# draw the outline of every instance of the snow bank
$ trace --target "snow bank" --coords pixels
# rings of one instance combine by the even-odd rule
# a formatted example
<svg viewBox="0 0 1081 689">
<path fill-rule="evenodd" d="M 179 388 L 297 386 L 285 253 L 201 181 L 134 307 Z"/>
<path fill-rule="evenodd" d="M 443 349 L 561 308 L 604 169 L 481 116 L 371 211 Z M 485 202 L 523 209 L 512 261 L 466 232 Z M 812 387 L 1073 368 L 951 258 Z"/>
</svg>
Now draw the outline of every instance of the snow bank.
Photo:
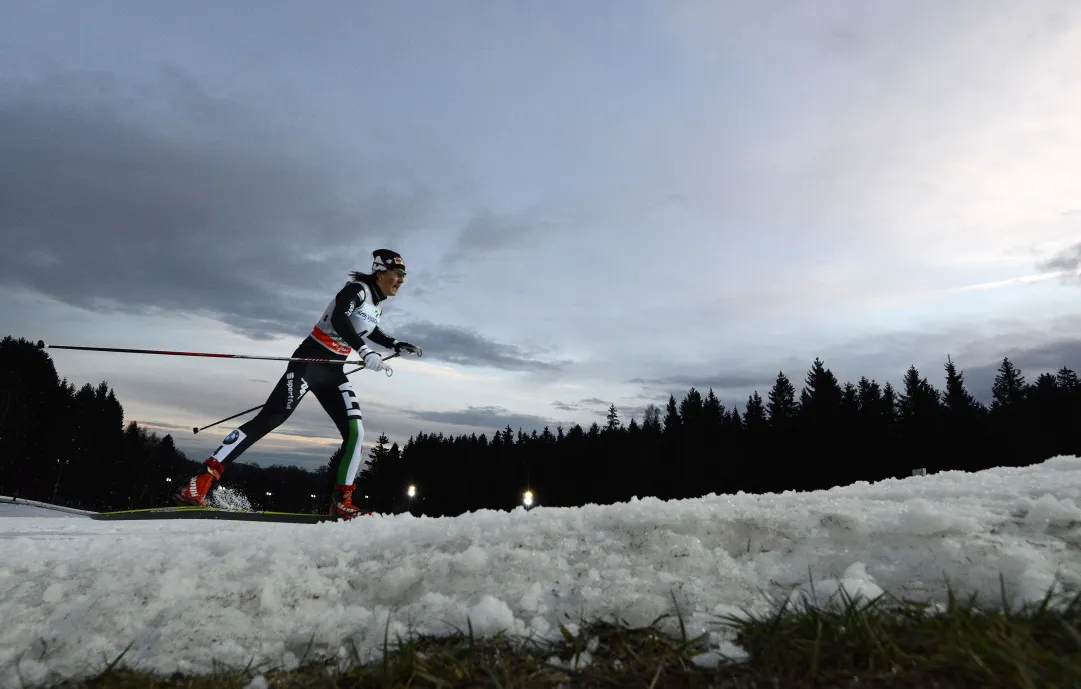
<svg viewBox="0 0 1081 689">
<path fill-rule="evenodd" d="M 1075 589 L 1081 582 L 1081 459 L 1058 456 L 1034 467 L 994 469 L 976 474 L 953 472 L 805 493 L 712 496 L 684 501 L 635 500 L 626 504 L 565 509 L 540 507 L 511 513 L 484 511 L 447 519 L 389 516 L 315 525 L 203 521 L 105 522 L 34 517 L 0 520 L 0 687 L 82 676 L 98 671 L 130 645 L 123 662 L 154 672 L 210 673 L 215 663 L 244 668 L 251 662 L 290 667 L 314 656 L 377 658 L 389 623 L 390 639 L 410 631 L 439 634 L 471 626 L 481 636 L 502 630 L 555 638 L 558 626 L 601 617 L 645 626 L 664 613 L 682 612 L 692 635 L 712 629 L 718 652 L 739 653 L 716 628 L 717 615 L 772 607 L 772 597 L 800 596 L 812 579 L 819 602 L 843 585 L 849 594 L 873 596 L 882 591 L 922 599 L 942 599 L 946 576 L 960 593 L 979 592 L 990 604 L 999 601 L 1001 573 L 1013 605 L 1041 598 L 1055 581 Z"/>
</svg>

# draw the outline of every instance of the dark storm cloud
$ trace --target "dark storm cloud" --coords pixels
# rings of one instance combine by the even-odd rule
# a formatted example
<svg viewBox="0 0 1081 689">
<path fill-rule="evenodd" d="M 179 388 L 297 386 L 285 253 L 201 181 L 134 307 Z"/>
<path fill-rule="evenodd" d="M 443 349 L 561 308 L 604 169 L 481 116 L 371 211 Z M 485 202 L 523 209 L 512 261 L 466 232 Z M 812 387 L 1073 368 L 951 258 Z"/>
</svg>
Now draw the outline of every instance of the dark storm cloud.
<svg viewBox="0 0 1081 689">
<path fill-rule="evenodd" d="M 1060 252 L 1049 260 L 1041 264 L 1040 269 L 1048 271 L 1060 271 L 1078 273 L 1081 269 L 1081 241 L 1073 246 Z"/>
<path fill-rule="evenodd" d="M 993 380 L 1003 358 L 1008 357 L 1032 383 L 1041 372 L 1054 372 L 1064 366 L 1081 373 L 1081 316 L 1059 320 L 1044 330 L 1035 331 L 1023 324 L 1004 321 L 986 325 L 999 333 L 980 337 L 972 334 L 980 328 L 962 324 L 939 331 L 903 331 L 878 334 L 841 343 L 824 349 L 819 355 L 825 366 L 833 372 L 842 386 L 848 382 L 856 383 L 863 375 L 883 385 L 889 381 L 898 391 L 908 367 L 915 366 L 920 375 L 941 390 L 945 382 L 944 366 L 949 356 L 963 374 L 970 393 L 985 403 L 990 402 Z M 764 399 L 775 383 L 778 373 L 783 372 L 799 394 L 814 360 L 813 354 L 809 359 L 787 357 L 771 362 L 748 363 L 744 369 L 698 376 L 682 374 L 656 378 L 637 378 L 630 381 L 642 386 L 638 397 L 627 402 L 652 402 L 662 407 L 670 393 L 679 403 L 691 386 L 703 394 L 711 387 L 724 404 L 733 404 L 742 409 L 749 394 L 756 390 Z"/>
<path fill-rule="evenodd" d="M 435 205 L 432 194 L 419 186 L 397 190 L 376 186 L 356 162 L 338 162 L 311 137 L 269 127 L 256 109 L 206 95 L 192 79 L 168 69 L 154 84 L 136 89 L 123 89 L 105 75 L 69 75 L 33 82 L 0 83 L 0 227 L 5 247 L 0 254 L 0 282 L 34 290 L 66 303 L 101 310 L 143 311 L 168 310 L 212 315 L 253 336 L 302 331 L 327 291 L 337 288 L 349 269 L 368 267 L 371 246 L 429 223 Z"/>
<path fill-rule="evenodd" d="M 459 283 L 467 277 L 471 263 L 485 256 L 504 250 L 518 249 L 552 241 L 558 224 L 551 219 L 545 218 L 539 210 L 524 211 L 516 214 L 497 214 L 485 208 L 478 211 L 467 220 L 457 238 L 434 271 L 422 270 L 409 288 L 415 296 L 422 297 L 440 293 L 444 286 Z"/>
<path fill-rule="evenodd" d="M 1045 372 L 1053 373 L 1064 367 L 1069 368 L 1081 376 L 1081 337 L 1071 339 L 1065 339 L 1030 347 L 1002 350 L 1002 356 L 993 362 L 971 367 L 963 371 L 967 388 L 974 397 L 986 403 L 991 403 L 994 380 L 1003 358 L 1008 357 L 1013 364 L 1019 368 L 1027 383 L 1034 383 L 1039 374 Z M 936 387 L 941 388 L 943 384 L 936 381 Z"/>
<path fill-rule="evenodd" d="M 607 417 L 609 407 L 613 402 L 596 398 L 583 399 L 576 403 L 567 403 L 558 401 L 552 402 L 552 406 L 562 411 L 573 412 L 587 413 L 593 416 Z"/>
<path fill-rule="evenodd" d="M 528 211 L 517 214 L 497 214 L 488 209 L 483 209 L 471 217 L 462 230 L 453 249 L 444 258 L 444 264 L 455 264 L 480 254 L 516 247 L 526 244 L 542 242 L 555 227 L 552 222 L 543 218 L 536 211 Z"/>
<path fill-rule="evenodd" d="M 692 387 L 701 392 L 705 392 L 712 388 L 718 396 L 722 390 L 733 390 L 737 391 L 768 388 L 772 386 L 776 378 L 777 371 L 756 370 L 750 371 L 744 370 L 727 372 L 722 371 L 704 375 L 689 375 L 683 374 L 651 379 L 637 378 L 631 379 L 627 382 L 641 384 L 645 390 L 651 393 L 661 390 L 679 390 L 685 392 Z M 790 360 L 785 364 L 791 364 Z"/>
<path fill-rule="evenodd" d="M 141 427 L 145 427 L 149 430 L 161 435 L 170 434 L 176 436 L 175 434 L 184 433 L 191 434 L 193 427 L 158 421 L 145 421 L 134 419 L 126 419 L 127 422 L 135 421 Z"/>
<path fill-rule="evenodd" d="M 411 322 L 398 329 L 394 335 L 400 339 L 422 343 L 425 357 L 430 355 L 443 361 L 467 365 L 488 366 L 508 371 L 555 372 L 561 370 L 562 363 L 541 360 L 536 353 L 518 346 L 495 342 L 465 328 L 425 322 Z"/>
<path fill-rule="evenodd" d="M 546 426 L 552 429 L 561 422 L 533 415 L 513 413 L 504 408 L 495 406 L 479 407 L 471 406 L 465 409 L 452 411 L 415 411 L 410 414 L 418 420 L 476 428 L 500 430 L 508 426 L 515 430 L 519 428 L 528 433 L 535 429 L 539 431 Z"/>
<path fill-rule="evenodd" d="M 454 256 L 468 255 L 471 251 L 490 251 L 514 246 L 524 241 L 538 241 L 546 228 L 550 229 L 547 223 L 528 214 L 507 216 L 495 214 L 486 210 L 475 215 L 463 230 L 458 242 L 459 253 Z"/>
</svg>

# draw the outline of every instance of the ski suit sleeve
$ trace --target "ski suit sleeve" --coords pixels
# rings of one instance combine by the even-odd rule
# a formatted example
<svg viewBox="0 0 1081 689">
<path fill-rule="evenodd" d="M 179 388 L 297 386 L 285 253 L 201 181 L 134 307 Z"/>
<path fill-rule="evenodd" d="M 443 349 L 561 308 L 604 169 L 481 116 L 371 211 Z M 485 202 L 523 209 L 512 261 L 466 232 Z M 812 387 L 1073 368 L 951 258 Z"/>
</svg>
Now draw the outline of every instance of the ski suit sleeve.
<svg viewBox="0 0 1081 689">
<path fill-rule="evenodd" d="M 377 324 L 372 332 L 368 334 L 368 339 L 386 348 L 392 348 L 397 341 L 395 338 L 382 331 Z"/>
<path fill-rule="evenodd" d="M 337 294 L 335 300 L 335 307 L 332 312 L 330 322 L 336 333 L 351 347 L 359 352 L 363 351 L 366 346 L 361 336 L 354 327 L 349 317 L 363 302 L 365 297 L 362 284 L 354 282 L 346 285 Z"/>
</svg>

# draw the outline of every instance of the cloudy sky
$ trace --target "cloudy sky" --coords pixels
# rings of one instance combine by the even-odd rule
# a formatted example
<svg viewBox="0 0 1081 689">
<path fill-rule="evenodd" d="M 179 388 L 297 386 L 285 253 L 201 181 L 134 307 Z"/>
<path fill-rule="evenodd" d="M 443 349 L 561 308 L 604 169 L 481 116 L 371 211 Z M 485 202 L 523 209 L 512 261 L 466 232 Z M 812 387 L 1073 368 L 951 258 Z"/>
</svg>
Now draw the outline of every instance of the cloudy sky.
<svg viewBox="0 0 1081 689">
<path fill-rule="evenodd" d="M 19 2 L 0 0 L 0 321 L 4 333 L 55 344 L 169 349 L 288 356 L 352 269 L 368 269 L 372 249 L 388 246 L 404 254 L 410 278 L 384 311 L 383 329 L 425 347 L 424 359 L 399 359 L 393 375 L 354 373 L 370 442 L 383 432 L 400 443 L 419 430 L 452 434 L 594 422 L 614 402 L 625 420 L 694 386 L 739 406 L 784 370 L 798 386 L 817 355 L 843 380 L 898 381 L 911 363 L 938 385 L 947 354 L 960 364 L 976 396 L 987 399 L 995 366 L 1009 355 L 1029 378 L 1064 365 L 1081 368 L 1081 6 L 1077 2 L 980 0 L 877 2 L 471 2 Z M 194 436 L 190 430 L 260 403 L 284 367 L 283 363 L 52 351 L 59 373 L 75 383 L 108 381 L 123 402 L 127 419 L 173 435 L 192 458 L 202 459 L 231 427 L 228 423 Z M 244 456 L 249 461 L 321 465 L 339 441 L 315 400 L 308 399 L 292 419 Z"/>
</svg>

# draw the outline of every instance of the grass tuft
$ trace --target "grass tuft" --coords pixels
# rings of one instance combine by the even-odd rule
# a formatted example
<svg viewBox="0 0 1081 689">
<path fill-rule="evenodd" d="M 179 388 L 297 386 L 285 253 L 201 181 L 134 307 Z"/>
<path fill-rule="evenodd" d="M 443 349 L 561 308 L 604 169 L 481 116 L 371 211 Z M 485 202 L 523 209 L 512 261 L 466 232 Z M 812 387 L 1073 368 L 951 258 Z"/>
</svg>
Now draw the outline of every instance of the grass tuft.
<svg viewBox="0 0 1081 689">
<path fill-rule="evenodd" d="M 150 675 L 121 667 L 119 656 L 92 680 L 51 685 L 56 689 L 180 689 L 310 688 L 321 689 L 393 689 L 409 687 L 627 687 L 706 687 L 723 688 L 792 687 L 876 687 L 967 688 L 1081 686 L 1081 593 L 1056 603 L 1050 591 L 1039 603 L 1010 609 L 1003 590 L 1003 605 L 981 607 L 974 596 L 963 600 L 949 587 L 945 606 L 899 601 L 884 595 L 871 599 L 849 596 L 842 588 L 834 600 L 823 603 L 811 596 L 801 601 L 783 600 L 767 613 L 720 617 L 714 631 L 746 651 L 745 661 L 717 663 L 716 649 L 710 646 L 710 633 L 691 636 L 677 607 L 678 634 L 663 631 L 668 615 L 643 628 L 604 620 L 581 624 L 575 631 L 561 625 L 555 642 L 502 634 L 477 639 L 471 625 L 446 636 L 412 636 L 392 641 L 387 628 L 382 659 L 367 664 L 356 660 L 347 667 L 313 661 L 294 671 L 253 668 L 196 677 Z"/>
</svg>

